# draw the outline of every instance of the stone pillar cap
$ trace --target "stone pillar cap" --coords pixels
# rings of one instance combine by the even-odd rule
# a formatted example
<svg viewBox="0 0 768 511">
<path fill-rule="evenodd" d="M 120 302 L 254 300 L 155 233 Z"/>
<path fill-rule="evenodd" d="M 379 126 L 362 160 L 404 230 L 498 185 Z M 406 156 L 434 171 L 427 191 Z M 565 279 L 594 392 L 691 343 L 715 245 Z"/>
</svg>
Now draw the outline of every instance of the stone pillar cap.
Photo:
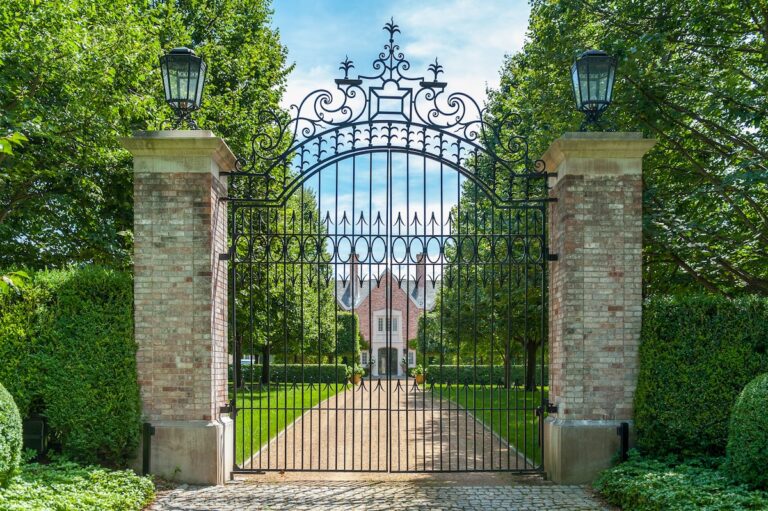
<svg viewBox="0 0 768 511">
<path fill-rule="evenodd" d="M 560 168 L 565 160 L 582 160 L 586 159 L 599 160 L 623 160 L 628 161 L 639 160 L 656 144 L 656 140 L 643 138 L 643 134 L 639 132 L 566 132 L 551 144 L 541 159 L 545 161 L 547 172 L 558 172 L 558 180 L 563 176 L 559 174 L 570 173 L 578 174 L 575 168 Z M 638 174 L 642 171 L 639 161 L 637 165 L 630 165 Z M 615 172 L 604 172 L 610 174 Z"/>
<path fill-rule="evenodd" d="M 231 171 L 235 169 L 237 159 L 224 140 L 216 136 L 211 130 L 163 130 L 161 131 L 137 131 L 130 137 L 119 137 L 119 141 L 124 148 L 131 152 L 134 157 L 151 156 L 165 157 L 174 156 L 210 156 L 222 171 Z"/>
</svg>

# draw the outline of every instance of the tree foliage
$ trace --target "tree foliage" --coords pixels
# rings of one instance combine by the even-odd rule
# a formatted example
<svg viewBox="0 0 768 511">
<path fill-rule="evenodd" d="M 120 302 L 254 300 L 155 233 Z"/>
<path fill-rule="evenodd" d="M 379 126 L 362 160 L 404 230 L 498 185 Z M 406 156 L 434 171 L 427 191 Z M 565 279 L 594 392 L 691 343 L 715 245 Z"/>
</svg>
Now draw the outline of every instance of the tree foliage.
<svg viewBox="0 0 768 511">
<path fill-rule="evenodd" d="M 462 188 L 459 204 L 451 212 L 450 232 L 454 242 L 446 244 L 444 272 L 435 310 L 420 325 L 417 343 L 421 355 L 440 355 L 449 362 L 457 360 L 464 364 L 489 364 L 506 367 L 506 384 L 511 384 L 510 368 L 516 359 L 527 367 L 525 383 L 529 389 L 534 386 L 538 355 L 544 338 L 543 323 L 543 274 L 541 261 L 537 262 L 535 234 L 544 233 L 543 216 L 535 210 L 503 210 L 495 207 L 487 196 L 478 192 L 478 184 L 468 180 Z M 517 241 L 530 234 L 525 243 L 514 243 L 514 233 L 521 235 Z"/>
<path fill-rule="evenodd" d="M 244 155 L 257 125 L 255 112 L 268 105 L 276 105 L 284 86 L 286 49 L 280 45 L 278 33 L 270 27 L 269 0 L 224 0 L 210 3 L 200 0 L 142 1 L 52 0 L 48 1 L 8 0 L 0 3 L 0 145 L 0 235 L 3 242 L 0 266 L 20 265 L 27 267 L 60 266 L 70 262 L 94 262 L 116 266 L 129 265 L 132 242 L 132 180 L 130 155 L 119 147 L 118 138 L 140 129 L 158 129 L 172 114 L 164 103 L 157 57 L 174 46 L 189 45 L 208 62 L 209 75 L 198 123 L 224 137 L 235 152 Z"/>
<path fill-rule="evenodd" d="M 582 116 L 574 110 L 568 69 L 575 56 L 586 49 L 599 48 L 619 57 L 615 100 L 605 117 L 620 131 L 642 131 L 659 142 L 646 158 L 644 168 L 644 263 L 646 294 L 673 293 L 696 288 L 730 294 L 743 292 L 768 294 L 768 138 L 766 134 L 768 71 L 768 11 L 764 2 L 749 0 L 683 0 L 678 2 L 619 0 L 533 0 L 527 41 L 521 52 L 509 57 L 502 69 L 501 88 L 491 93 L 491 109 L 498 118 L 517 111 L 521 124 L 514 129 L 529 133 L 531 155 L 541 155 L 555 138 L 578 127 Z"/>
</svg>

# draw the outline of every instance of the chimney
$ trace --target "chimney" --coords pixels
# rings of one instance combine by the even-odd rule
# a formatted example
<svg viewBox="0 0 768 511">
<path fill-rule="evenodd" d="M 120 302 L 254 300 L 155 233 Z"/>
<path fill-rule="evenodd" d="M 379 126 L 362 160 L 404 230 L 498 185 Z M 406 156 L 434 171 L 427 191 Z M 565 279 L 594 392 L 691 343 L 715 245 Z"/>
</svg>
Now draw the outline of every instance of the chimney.
<svg viewBox="0 0 768 511">
<path fill-rule="evenodd" d="M 426 256 L 426 252 L 422 252 L 422 253 L 418 255 L 416 262 L 416 273 L 417 287 L 421 289 L 421 296 L 424 297 L 425 295 L 426 283 L 426 265 L 427 261 Z"/>
<path fill-rule="evenodd" d="M 350 255 L 350 273 L 349 271 L 350 279 L 350 285 L 354 286 L 356 287 L 351 288 L 356 291 L 360 288 L 358 269 L 359 264 L 359 260 L 357 255 L 353 250 Z"/>
</svg>

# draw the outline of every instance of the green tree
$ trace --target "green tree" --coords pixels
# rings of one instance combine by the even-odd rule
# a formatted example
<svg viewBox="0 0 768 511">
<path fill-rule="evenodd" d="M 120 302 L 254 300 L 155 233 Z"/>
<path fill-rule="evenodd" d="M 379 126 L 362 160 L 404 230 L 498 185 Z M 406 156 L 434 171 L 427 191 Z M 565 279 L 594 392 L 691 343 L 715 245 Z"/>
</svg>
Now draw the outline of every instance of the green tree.
<svg viewBox="0 0 768 511">
<path fill-rule="evenodd" d="M 258 124 L 256 112 L 267 106 L 277 106 L 288 70 L 285 51 L 275 30 L 270 27 L 269 0 L 223 0 L 211 3 L 200 0 L 151 1 L 117 0 L 109 2 L 94 0 L 8 0 L 0 3 L 0 133 L 17 133 L 28 140 L 7 155 L 4 142 L 0 157 L 0 237 L 3 241 L 0 267 L 17 266 L 38 267 L 63 265 L 73 262 L 95 262 L 116 266 L 128 266 L 132 244 L 132 174 L 129 154 L 121 149 L 117 139 L 139 129 L 156 129 L 172 114 L 164 104 L 157 59 L 162 52 L 176 46 L 189 45 L 208 62 L 209 72 L 203 107 L 197 118 L 200 125 L 224 137 L 237 154 L 246 154 Z"/>
<path fill-rule="evenodd" d="M 336 355 L 336 335 L 333 266 L 321 263 L 330 259 L 321 242 L 328 229 L 319 218 L 316 198 L 310 190 L 300 189 L 290 196 L 283 207 L 264 209 L 249 207 L 240 209 L 236 221 L 247 234 L 236 239 L 236 323 L 234 336 L 237 374 L 242 374 L 239 365 L 241 356 L 261 354 L 263 360 L 261 382 L 269 382 L 271 355 L 284 362 L 320 362 Z M 302 237 L 304 247 L 302 252 L 300 244 Z"/>
<path fill-rule="evenodd" d="M 449 353 L 456 363 L 503 365 L 505 369 L 505 385 L 511 385 L 510 368 L 519 356 L 526 369 L 524 384 L 528 390 L 534 390 L 539 358 L 545 334 L 542 322 L 543 263 L 539 260 L 534 239 L 544 233 L 542 213 L 532 208 L 514 211 L 496 208 L 472 181 L 464 183 L 458 206 L 452 210 L 451 236 L 456 241 L 446 247 L 446 264 L 436 307 L 419 334 L 426 337 L 418 342 L 424 356 L 429 346 L 438 343 L 438 353 L 443 349 L 443 361 Z M 516 235 L 525 236 L 529 236 L 527 249 L 524 243 L 515 243 Z"/>
<path fill-rule="evenodd" d="M 344 364 L 351 365 L 359 363 L 360 351 L 364 341 L 359 329 L 359 321 L 356 313 L 343 311 L 337 313 L 337 339 L 334 353 L 341 357 Z"/>
<path fill-rule="evenodd" d="M 659 142 L 646 158 L 644 168 L 644 282 L 646 295 L 681 292 L 694 289 L 730 294 L 745 292 L 768 294 L 768 143 L 766 127 L 768 72 L 768 8 L 763 0 L 683 0 L 678 2 L 618 0 L 533 0 L 527 41 L 520 52 L 509 57 L 502 68 L 501 88 L 491 93 L 490 108 L 497 118 L 517 111 L 522 123 L 513 129 L 529 134 L 530 155 L 539 155 L 562 133 L 578 127 L 582 116 L 574 110 L 568 69 L 575 56 L 586 49 L 600 48 L 618 57 L 619 64 L 614 104 L 605 116 L 618 130 L 641 131 Z"/>
</svg>

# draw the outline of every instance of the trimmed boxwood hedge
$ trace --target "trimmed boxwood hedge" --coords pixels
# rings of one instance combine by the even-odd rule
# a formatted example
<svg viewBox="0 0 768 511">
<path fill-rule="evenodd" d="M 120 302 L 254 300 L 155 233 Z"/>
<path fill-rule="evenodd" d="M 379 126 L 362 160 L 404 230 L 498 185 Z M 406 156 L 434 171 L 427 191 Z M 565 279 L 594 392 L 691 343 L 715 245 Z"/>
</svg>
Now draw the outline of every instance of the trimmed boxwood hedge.
<svg viewBox="0 0 768 511">
<path fill-rule="evenodd" d="M 442 368 L 438 365 L 429 365 L 427 379 L 428 383 L 469 385 L 473 384 L 484 385 L 504 385 L 504 366 L 478 365 L 462 365 L 458 366 L 446 364 Z M 510 380 L 512 384 L 525 385 L 525 373 L 523 365 L 512 365 L 510 369 Z M 541 366 L 536 366 L 536 381 L 537 385 L 541 383 Z M 548 383 L 548 369 L 544 367 L 544 385 Z"/>
<path fill-rule="evenodd" d="M 727 470 L 736 481 L 749 485 L 750 487 L 768 489 L 768 373 L 757 376 L 743 389 L 733 408 L 732 413 L 727 448 Z"/>
<path fill-rule="evenodd" d="M 10 393 L 0 383 L 0 487 L 5 486 L 8 481 L 17 471 L 21 462 L 22 444 L 22 425 L 20 415 L 17 407 Z"/>
<path fill-rule="evenodd" d="M 45 417 L 55 440 L 61 444 L 62 453 L 82 462 L 103 462 L 120 465 L 137 452 L 141 415 L 136 367 L 136 345 L 133 334 L 132 293 L 132 278 L 129 273 L 92 266 L 80 268 L 36 272 L 32 274 L 30 283 L 20 296 L 6 295 L 0 301 L 0 380 L 14 397 L 24 418 L 38 413 Z"/>
<path fill-rule="evenodd" d="M 314 364 L 285 364 L 272 362 L 270 366 L 270 381 L 274 383 L 285 383 L 287 375 L 287 383 L 345 383 L 347 366 L 343 364 L 324 364 L 320 365 Z M 248 386 L 252 382 L 257 385 L 261 379 L 262 365 L 242 365 L 243 382 Z M 229 371 L 229 378 L 232 382 L 232 367 Z"/>
<path fill-rule="evenodd" d="M 731 409 L 743 387 L 757 375 L 768 370 L 768 299 L 755 297 L 733 299 L 707 295 L 656 298 L 647 302 L 644 308 L 639 377 L 635 401 L 635 417 L 639 448 L 655 455 L 673 453 L 691 455 L 704 454 L 723 455 L 725 451 Z"/>
</svg>

